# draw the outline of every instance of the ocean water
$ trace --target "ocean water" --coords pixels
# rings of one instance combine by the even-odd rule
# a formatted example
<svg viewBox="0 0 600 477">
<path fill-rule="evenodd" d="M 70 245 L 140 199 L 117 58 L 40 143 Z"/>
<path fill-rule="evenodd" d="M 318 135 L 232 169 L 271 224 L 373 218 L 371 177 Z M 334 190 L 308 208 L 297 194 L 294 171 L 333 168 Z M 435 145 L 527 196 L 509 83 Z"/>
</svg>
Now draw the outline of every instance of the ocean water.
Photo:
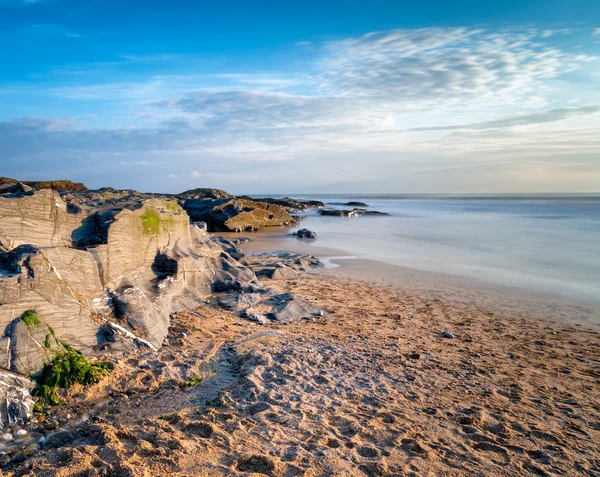
<svg viewBox="0 0 600 477">
<path fill-rule="evenodd" d="M 471 278 L 487 283 L 514 286 L 527 290 L 547 292 L 590 302 L 600 302 L 600 194 L 490 195 L 412 195 L 305 195 L 298 198 L 321 200 L 326 203 L 354 201 L 366 202 L 370 209 L 388 213 L 390 216 L 348 218 L 319 216 L 316 211 L 308 212 L 300 225 L 317 233 L 316 245 L 338 249 L 345 255 L 384 262 L 416 269 Z"/>
</svg>

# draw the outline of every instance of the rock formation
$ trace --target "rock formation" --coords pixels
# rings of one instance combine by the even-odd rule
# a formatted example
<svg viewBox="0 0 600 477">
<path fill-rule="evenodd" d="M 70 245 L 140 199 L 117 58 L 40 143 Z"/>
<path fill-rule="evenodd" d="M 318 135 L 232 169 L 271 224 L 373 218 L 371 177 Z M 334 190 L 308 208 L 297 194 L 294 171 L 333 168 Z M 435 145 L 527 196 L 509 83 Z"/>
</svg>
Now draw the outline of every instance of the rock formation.
<svg viewBox="0 0 600 477">
<path fill-rule="evenodd" d="M 291 234 L 292 235 L 298 237 L 296 238 L 309 239 L 316 239 L 316 233 L 305 228 L 303 228 Z"/>
<path fill-rule="evenodd" d="M 21 374 L 35 373 L 58 352 L 68 345 L 88 356 L 143 347 L 153 350 L 161 347 L 169 329 L 171 312 L 197 307 L 209 297 L 217 297 L 216 304 L 241 307 L 240 303 L 252 297 L 252 304 L 243 308 L 246 317 L 254 320 L 253 305 L 264 311 L 264 323 L 273 320 L 285 323 L 319 314 L 321 310 L 293 295 L 280 296 L 262 286 L 254 270 L 266 277 L 289 276 L 318 263 L 314 257 L 282 256 L 254 266 L 244 255 L 235 242 L 206 233 L 206 224 L 196 225 L 177 201 L 129 192 L 123 195 L 119 191 L 87 192 L 64 195 L 67 202 L 54 190 L 28 191 L 0 194 L 0 340 L 0 367 Z M 284 225 L 294 221 L 280 206 L 235 199 L 208 199 L 214 205 L 204 217 L 213 228 L 235 230 L 247 226 Z M 20 413 L 28 414 L 31 409 L 27 400 L 29 381 L 20 382 L 10 374 L 10 384 L 0 388 L 0 400 L 8 405 L 0 409 L 0 420 L 9 420 L 11 399 L 22 394 Z M 199 209 L 189 206 L 194 221 L 201 217 L 192 213 Z M 192 204 L 206 199 L 188 199 Z"/>
<path fill-rule="evenodd" d="M 21 184 L 35 190 L 50 189 L 63 192 L 67 192 L 88 191 L 87 187 L 82 183 L 71 182 L 70 180 L 44 181 L 19 181 L 10 178 L 0 177 L 0 190 L 4 187 L 18 185 L 16 184 Z"/>
<path fill-rule="evenodd" d="M 375 211 L 364 209 L 355 208 L 351 210 L 333 209 L 323 209 L 319 211 L 319 214 L 324 216 L 347 217 L 357 217 L 373 215 L 380 216 L 385 216 L 390 215 L 383 212 Z"/>
<path fill-rule="evenodd" d="M 193 221 L 203 221 L 207 223 L 209 231 L 227 231 L 234 232 L 255 230 L 265 227 L 294 225 L 296 221 L 282 206 L 242 199 L 203 199 L 191 198 L 183 201 L 182 206 Z"/>
<path fill-rule="evenodd" d="M 241 196 L 240 199 L 244 199 L 271 204 L 278 205 L 285 208 L 289 213 L 297 213 L 311 209 L 324 207 L 324 202 L 313 200 L 299 200 L 288 197 L 280 198 L 253 198 L 246 196 Z"/>
<path fill-rule="evenodd" d="M 2 277 L 0 281 L 0 329 L 5 330 L 0 340 L 0 361 L 3 367 L 23 373 L 36 371 L 52 353 L 55 341 L 64 342 L 89 355 L 117 345 L 107 342 L 103 325 L 112 319 L 130 328 L 135 335 L 159 348 L 168 331 L 170 313 L 183 308 L 193 308 L 207 295 L 216 290 L 261 286 L 253 271 L 239 263 L 225 251 L 231 246 L 199 231 L 176 201 L 153 199 L 145 200 L 137 210 L 124 209 L 101 212 L 83 209 L 71 214 L 56 191 L 45 190 L 18 197 L 0 197 L 0 244 L 7 252 L 1 255 Z M 35 310 L 40 322 L 34 325 L 24 323 L 21 317 L 26 310 Z"/>
</svg>

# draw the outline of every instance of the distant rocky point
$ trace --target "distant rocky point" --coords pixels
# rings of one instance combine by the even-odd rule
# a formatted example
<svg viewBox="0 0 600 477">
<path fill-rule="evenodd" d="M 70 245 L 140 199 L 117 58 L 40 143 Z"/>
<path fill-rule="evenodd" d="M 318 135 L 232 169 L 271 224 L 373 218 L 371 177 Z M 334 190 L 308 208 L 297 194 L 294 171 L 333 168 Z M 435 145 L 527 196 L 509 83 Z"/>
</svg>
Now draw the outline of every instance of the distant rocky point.
<svg viewBox="0 0 600 477">
<path fill-rule="evenodd" d="M 33 190 L 51 189 L 61 192 L 77 192 L 88 191 L 88 188 L 82 183 L 78 183 L 67 180 L 45 181 L 18 181 L 12 178 L 0 177 L 0 193 L 17 192 L 23 191 L 28 189 Z"/>
</svg>

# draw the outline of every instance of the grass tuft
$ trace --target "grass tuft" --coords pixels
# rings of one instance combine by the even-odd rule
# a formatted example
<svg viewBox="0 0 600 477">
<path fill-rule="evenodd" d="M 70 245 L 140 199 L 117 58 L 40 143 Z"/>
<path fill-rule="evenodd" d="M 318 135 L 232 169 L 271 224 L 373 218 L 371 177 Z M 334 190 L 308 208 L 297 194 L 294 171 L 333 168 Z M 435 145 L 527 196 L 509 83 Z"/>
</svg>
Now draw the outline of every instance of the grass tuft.
<svg viewBox="0 0 600 477">
<path fill-rule="evenodd" d="M 161 220 L 159 212 L 151 208 L 145 208 L 144 213 L 141 217 L 145 234 L 153 236 L 157 236 L 159 232 L 160 228 Z"/>
<path fill-rule="evenodd" d="M 35 310 L 27 310 L 22 314 L 21 319 L 21 320 L 27 327 L 30 330 L 35 327 L 40 327 L 41 323 Z"/>
<path fill-rule="evenodd" d="M 198 376 L 193 376 L 189 378 L 188 377 L 187 384 L 189 386 L 198 386 L 203 383 L 203 378 Z"/>
<path fill-rule="evenodd" d="M 68 347 L 66 351 L 55 355 L 50 363 L 44 365 L 40 375 L 34 378 L 36 385 L 32 394 L 40 398 L 40 402 L 51 405 L 60 405 L 65 404 L 64 399 L 60 398 L 57 392 L 59 388 L 68 388 L 74 384 L 88 385 L 96 383 L 104 376 L 108 373 L 108 366 L 105 364 L 89 362 L 80 352 Z"/>
</svg>

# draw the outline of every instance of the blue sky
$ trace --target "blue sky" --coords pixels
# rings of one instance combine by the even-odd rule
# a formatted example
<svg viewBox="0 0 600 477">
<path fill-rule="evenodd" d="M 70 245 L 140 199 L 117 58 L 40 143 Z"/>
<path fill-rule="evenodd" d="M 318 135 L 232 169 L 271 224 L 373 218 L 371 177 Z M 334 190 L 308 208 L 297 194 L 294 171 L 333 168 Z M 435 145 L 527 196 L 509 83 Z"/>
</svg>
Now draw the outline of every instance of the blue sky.
<svg viewBox="0 0 600 477">
<path fill-rule="evenodd" d="M 573 1 L 327 1 L 121 2 L 41 0 L 0 0 L 0 51 L 3 62 L 0 79 L 0 174 L 25 179 L 71 178 L 95 187 L 106 186 L 172 192 L 194 187 L 220 187 L 237 193 L 368 192 L 460 192 L 597 191 L 600 177 L 600 2 Z"/>
</svg>

